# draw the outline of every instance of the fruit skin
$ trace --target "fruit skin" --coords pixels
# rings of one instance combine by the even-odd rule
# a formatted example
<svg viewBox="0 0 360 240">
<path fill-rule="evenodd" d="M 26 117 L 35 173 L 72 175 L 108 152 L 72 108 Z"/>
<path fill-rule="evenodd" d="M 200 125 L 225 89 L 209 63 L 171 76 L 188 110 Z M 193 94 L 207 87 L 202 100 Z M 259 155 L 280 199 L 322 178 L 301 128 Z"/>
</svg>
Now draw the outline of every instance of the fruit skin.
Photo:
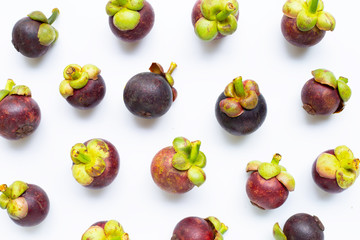
<svg viewBox="0 0 360 240">
<path fill-rule="evenodd" d="M 213 229 L 212 225 L 209 222 L 202 218 L 196 217 L 187 217 L 180 221 L 175 227 L 171 240 L 213 240 L 215 235 Z"/>
<path fill-rule="evenodd" d="M 290 217 L 286 222 L 284 226 L 283 230 L 288 240 L 324 240 L 324 227 L 320 220 L 316 216 L 312 216 L 308 214 L 304 213 L 299 213 Z"/>
<path fill-rule="evenodd" d="M 140 15 L 140 21 L 137 26 L 133 29 L 124 31 L 120 30 L 114 25 L 113 20 L 113 16 L 109 16 L 109 24 L 110 28 L 114 35 L 121 39 L 122 40 L 128 42 L 132 42 L 140 40 L 144 38 L 151 30 L 154 24 L 155 16 L 155 14 L 151 5 L 146 1 L 144 1 L 144 7 L 139 11 Z"/>
<path fill-rule="evenodd" d="M 82 236 L 81 240 L 105 240 L 103 239 L 110 240 L 129 240 L 129 235 L 124 230 L 121 224 L 115 220 L 111 220 L 107 221 L 100 221 L 93 224 L 92 224 Z"/>
<path fill-rule="evenodd" d="M 10 95 L 0 101 L 0 135 L 10 140 L 15 140 L 23 138 L 31 134 L 36 130 L 40 123 L 41 118 L 41 114 L 40 109 L 38 105 L 34 99 L 28 96 Z"/>
</svg>

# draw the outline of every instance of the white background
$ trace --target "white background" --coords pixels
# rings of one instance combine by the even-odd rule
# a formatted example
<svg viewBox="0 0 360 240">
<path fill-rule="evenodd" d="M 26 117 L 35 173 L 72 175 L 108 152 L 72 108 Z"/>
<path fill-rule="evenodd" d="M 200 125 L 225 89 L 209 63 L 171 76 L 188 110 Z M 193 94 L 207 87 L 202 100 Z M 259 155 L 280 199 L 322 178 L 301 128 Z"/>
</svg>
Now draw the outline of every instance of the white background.
<svg viewBox="0 0 360 240">
<path fill-rule="evenodd" d="M 356 22 L 360 5 L 356 0 L 341 1 L 325 0 L 325 10 L 333 14 L 337 21 L 335 31 L 327 33 L 323 41 L 310 49 L 299 49 L 287 44 L 280 31 L 283 1 L 239 1 L 240 9 L 238 29 L 233 35 L 219 41 L 209 43 L 200 41 L 194 33 L 190 17 L 194 1 L 151 0 L 156 15 L 154 27 L 147 37 L 135 44 L 122 43 L 111 33 L 105 11 L 106 1 L 32 0 L 9 1 L 0 8 L 0 85 L 4 87 L 8 78 L 30 87 L 34 98 L 41 108 L 42 116 L 40 125 L 34 135 L 19 141 L 0 140 L 0 183 L 10 184 L 17 179 L 39 185 L 47 192 L 51 202 L 49 215 L 40 225 L 28 228 L 19 227 L 9 219 L 5 211 L 0 212 L 0 239 L 12 240 L 79 239 L 85 230 L 96 221 L 117 219 L 133 239 L 169 240 L 176 223 L 188 216 L 208 217 L 213 214 L 230 227 L 224 239 L 272 239 L 272 225 L 278 221 L 282 227 L 287 218 L 298 212 L 305 212 L 319 216 L 325 227 L 325 239 L 354 239 L 358 237 L 360 205 L 360 183 L 356 182 L 352 187 L 340 194 L 327 194 L 314 185 L 311 175 L 311 164 L 322 151 L 344 144 L 353 150 L 356 157 L 360 156 L 358 115 L 360 110 L 359 37 Z M 201 150 L 206 154 L 208 161 L 205 170 L 208 179 L 202 186 L 182 195 L 174 195 L 163 192 L 154 183 L 150 174 L 150 164 L 153 157 L 161 148 L 171 145 L 172 139 L 178 136 L 202 141 Z M 228 82 L 239 75 L 257 81 L 268 105 L 268 115 L 262 127 L 253 134 L 243 137 L 231 136 L 218 125 L 214 112 L 215 101 Z M 169 111 L 158 120 L 144 120 L 131 115 L 123 103 L 122 94 L 127 80 L 137 73 L 147 71 L 153 61 L 159 62 L 166 70 L 172 60 L 179 65 L 173 74 L 178 97 Z M 72 178 L 69 153 L 72 145 L 97 137 L 105 138 L 114 144 L 119 151 L 121 162 L 119 174 L 113 183 L 104 189 L 96 191 L 83 188 Z M 245 191 L 246 176 L 245 167 L 250 160 L 270 161 L 276 151 L 283 156 L 282 163 L 295 178 L 296 188 L 280 208 L 267 211 L 259 210 L 250 204 Z M 328 117 L 310 117 L 302 108 L 300 94 L 303 84 L 311 77 L 311 70 L 324 67 L 338 76 L 346 76 L 354 93 L 342 113 Z M 55 6 L 60 9 L 60 16 L 53 25 L 60 33 L 59 39 L 46 55 L 39 59 L 29 59 L 16 52 L 11 42 L 12 28 L 16 21 L 34 10 L 43 11 L 48 17 Z M 64 67 L 72 63 L 83 65 L 90 63 L 98 66 L 107 86 L 106 98 L 95 109 L 88 111 L 75 110 L 61 96 L 58 90 Z"/>
</svg>

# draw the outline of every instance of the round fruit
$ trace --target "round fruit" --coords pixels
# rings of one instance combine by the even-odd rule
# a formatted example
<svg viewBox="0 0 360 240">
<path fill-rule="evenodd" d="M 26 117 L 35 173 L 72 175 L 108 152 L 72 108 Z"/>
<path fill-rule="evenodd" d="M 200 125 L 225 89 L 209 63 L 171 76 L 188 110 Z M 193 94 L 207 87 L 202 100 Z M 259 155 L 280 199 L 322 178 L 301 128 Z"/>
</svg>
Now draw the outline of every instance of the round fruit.
<svg viewBox="0 0 360 240">
<path fill-rule="evenodd" d="M 94 223 L 93 225 L 88 228 L 82 236 L 81 240 L 129 240 L 129 236 L 123 229 L 123 228 L 120 223 L 115 220 L 110 220 L 108 221 L 102 221 Z"/>
</svg>

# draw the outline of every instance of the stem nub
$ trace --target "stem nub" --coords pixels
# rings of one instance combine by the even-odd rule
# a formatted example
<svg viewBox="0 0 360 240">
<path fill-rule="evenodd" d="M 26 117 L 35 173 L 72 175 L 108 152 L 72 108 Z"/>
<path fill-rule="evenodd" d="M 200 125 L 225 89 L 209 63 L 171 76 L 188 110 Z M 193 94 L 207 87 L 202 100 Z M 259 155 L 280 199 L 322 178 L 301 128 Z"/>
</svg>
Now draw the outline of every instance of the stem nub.
<svg viewBox="0 0 360 240">
<path fill-rule="evenodd" d="M 317 10 L 318 6 L 318 4 L 319 0 L 311 0 L 310 3 L 309 8 L 309 12 L 313 14 L 315 14 Z"/>
<path fill-rule="evenodd" d="M 231 14 L 236 10 L 235 6 L 230 2 L 227 2 L 224 9 L 221 11 L 216 15 L 216 19 L 219 21 L 223 21 Z"/>
<path fill-rule="evenodd" d="M 58 8 L 54 8 L 52 11 L 52 15 L 48 18 L 48 24 L 49 24 L 51 25 L 57 18 L 60 12 Z"/>
<path fill-rule="evenodd" d="M 244 85 L 243 87 L 242 77 L 240 76 L 236 78 L 233 80 L 233 84 L 235 89 L 236 96 L 237 95 L 240 97 L 245 97 L 246 93 L 245 95 Z"/>
</svg>

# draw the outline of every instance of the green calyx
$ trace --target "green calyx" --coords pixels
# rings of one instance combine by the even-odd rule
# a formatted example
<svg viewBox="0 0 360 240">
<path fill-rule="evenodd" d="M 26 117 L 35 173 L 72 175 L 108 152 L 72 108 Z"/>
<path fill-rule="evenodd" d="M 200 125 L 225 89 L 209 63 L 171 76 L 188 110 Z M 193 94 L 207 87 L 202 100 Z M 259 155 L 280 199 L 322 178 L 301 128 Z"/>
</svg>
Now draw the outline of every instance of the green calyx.
<svg viewBox="0 0 360 240">
<path fill-rule="evenodd" d="M 139 11 L 144 7 L 144 1 L 142 0 L 111 0 L 107 3 L 106 8 L 106 12 L 109 16 L 113 16 L 113 22 L 116 27 L 120 30 L 122 31 L 133 30 L 138 24 L 140 20 L 140 15 Z"/>
<path fill-rule="evenodd" d="M 70 64 L 64 69 L 63 74 L 63 75 L 65 79 L 60 83 L 59 90 L 61 95 L 65 98 L 66 98 L 73 95 L 74 88 L 75 89 L 80 89 L 87 85 L 89 79 L 93 80 L 97 80 L 99 75 L 101 71 L 99 68 L 94 65 L 90 64 L 85 65 L 82 67 L 76 64 Z"/>
<path fill-rule="evenodd" d="M 205 182 L 206 176 L 203 170 L 206 164 L 206 157 L 204 153 L 199 150 L 201 143 L 199 140 L 191 142 L 187 139 L 183 137 L 178 137 L 173 140 L 173 147 L 176 152 L 172 160 L 172 164 L 174 168 L 180 171 L 187 171 L 189 180 L 195 185 L 199 187 L 201 185 Z"/>
<path fill-rule="evenodd" d="M 215 217 L 211 216 L 205 219 L 205 220 L 211 223 L 212 224 L 215 231 L 215 236 L 214 240 L 224 240 L 223 235 L 228 229 L 228 227 L 218 219 Z"/>
<path fill-rule="evenodd" d="M 334 151 L 335 155 L 327 153 L 323 153 L 317 158 L 316 165 L 316 170 L 320 176 L 325 178 L 332 179 L 336 179 L 337 183 L 341 188 L 345 189 L 351 186 L 355 181 L 359 174 L 359 169 L 360 159 L 355 158 L 351 150 L 347 146 L 342 145 L 335 148 Z"/>
<path fill-rule="evenodd" d="M 104 171 L 106 167 L 105 160 L 109 155 L 109 149 L 107 145 L 103 140 L 99 139 L 92 139 L 86 144 L 78 143 L 73 146 L 71 150 L 71 157 L 74 164 L 72 167 L 72 172 L 74 177 L 80 184 L 85 186 L 91 184 L 95 177 L 100 176 Z"/>
<path fill-rule="evenodd" d="M 246 170 L 248 172 L 253 171 L 257 171 L 260 175 L 262 177 L 267 180 L 276 177 L 278 181 L 282 183 L 289 191 L 293 191 L 295 188 L 295 179 L 287 171 L 283 166 L 279 165 L 279 163 L 281 159 L 282 158 L 280 154 L 276 153 L 273 157 L 272 161 L 270 163 L 257 161 L 257 160 L 249 162 L 247 165 Z"/>
<path fill-rule="evenodd" d="M 109 222 L 108 220 L 102 229 L 100 226 L 92 226 L 83 234 L 82 239 L 83 240 L 91 239 L 108 240 L 129 240 L 129 236 L 123 229 L 123 228 L 120 223 L 115 220 L 110 220 Z"/>
<path fill-rule="evenodd" d="M 275 223 L 273 227 L 273 235 L 275 239 L 276 240 L 287 240 L 287 238 L 285 234 L 281 228 L 279 224 L 280 223 Z"/>
<path fill-rule="evenodd" d="M 203 0 L 200 6 L 203 17 L 200 18 L 195 24 L 195 32 L 199 38 L 203 40 L 208 41 L 215 39 L 219 33 L 223 35 L 231 35 L 236 31 L 237 27 L 237 21 L 236 17 L 238 14 L 238 2 L 235 0 Z"/>
<path fill-rule="evenodd" d="M 57 8 L 52 9 L 52 14 L 48 19 L 42 12 L 38 11 L 35 11 L 29 14 L 28 13 L 28 17 L 35 21 L 41 22 L 42 23 L 39 28 L 38 32 L 38 36 L 40 44 L 45 46 L 49 46 L 54 43 L 57 39 L 58 38 L 58 34 L 57 30 L 53 27 L 51 25 L 57 18 L 60 12 Z"/>
<path fill-rule="evenodd" d="M 350 98 L 352 93 L 350 87 L 346 84 L 348 83 L 348 79 L 344 77 L 339 77 L 337 80 L 336 78 L 332 72 L 325 69 L 318 69 L 311 72 L 316 82 L 327 85 L 333 88 L 338 90 L 340 97 L 343 102 L 347 102 Z"/>
<path fill-rule="evenodd" d="M 258 96 L 260 95 L 259 88 L 256 82 L 252 80 L 248 80 L 242 81 L 242 77 L 237 77 L 230 83 L 225 87 L 224 93 L 227 98 L 220 101 L 219 106 L 221 111 L 230 117 L 237 117 L 241 115 L 244 111 L 244 109 L 249 110 L 253 109 L 257 106 L 258 100 Z"/>
<path fill-rule="evenodd" d="M 320 30 L 329 31 L 333 31 L 335 27 L 335 22 L 336 24 L 334 17 L 330 13 L 323 11 L 324 5 L 322 0 L 287 0 L 283 7 L 283 13 L 287 16 L 291 18 L 296 18 L 297 22 L 297 26 L 300 31 L 310 31 L 313 27 L 317 26 Z"/>
<path fill-rule="evenodd" d="M 0 90 L 0 101 L 4 99 L 7 96 L 11 95 L 15 95 L 31 97 L 31 92 L 29 88 L 27 86 L 23 85 L 16 85 L 14 81 L 12 79 L 8 79 L 6 84 L 5 89 Z"/>
<path fill-rule="evenodd" d="M 10 217 L 14 219 L 20 219 L 24 218 L 27 214 L 28 213 L 28 209 L 26 200 L 22 197 L 21 197 L 24 192 L 28 189 L 28 185 L 24 182 L 20 181 L 16 181 L 9 186 L 5 185 L 7 184 L 0 185 L 0 192 L 3 192 L 0 196 L 0 207 L 3 209 L 7 209 L 7 211 Z"/>
<path fill-rule="evenodd" d="M 173 100 L 174 102 L 177 96 L 177 92 L 175 88 L 173 87 L 174 85 L 174 80 L 172 76 L 173 71 L 176 69 L 177 65 L 176 63 L 172 62 L 171 63 L 167 71 L 168 72 L 164 72 L 163 68 L 160 64 L 153 62 L 149 69 L 150 71 L 150 72 L 161 75 L 163 77 L 166 79 L 172 89 L 173 95 Z"/>
</svg>

